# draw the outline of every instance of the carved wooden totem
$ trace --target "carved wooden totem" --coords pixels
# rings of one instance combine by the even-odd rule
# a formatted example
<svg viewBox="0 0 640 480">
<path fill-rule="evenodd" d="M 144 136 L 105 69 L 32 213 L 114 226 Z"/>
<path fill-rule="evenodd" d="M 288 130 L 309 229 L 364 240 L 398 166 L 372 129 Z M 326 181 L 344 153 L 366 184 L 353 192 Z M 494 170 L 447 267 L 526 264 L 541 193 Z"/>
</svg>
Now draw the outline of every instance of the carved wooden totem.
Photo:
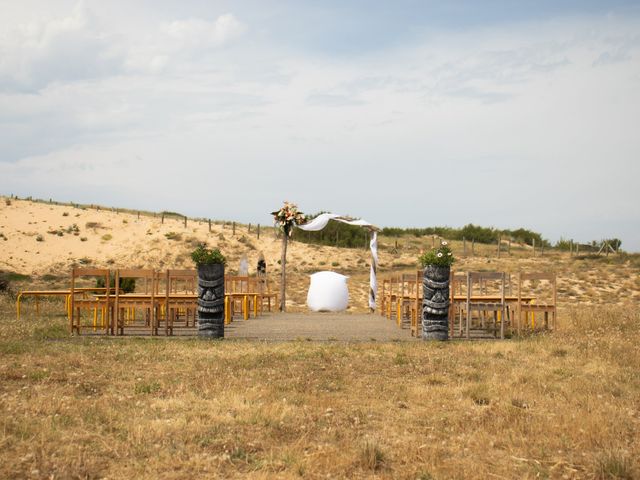
<svg viewBox="0 0 640 480">
<path fill-rule="evenodd" d="M 450 296 L 449 295 L 449 288 L 450 266 L 443 266 L 427 265 L 424 270 L 423 279 L 422 331 L 422 337 L 426 340 L 448 340 L 448 320 Z"/>
<path fill-rule="evenodd" d="M 210 265 L 198 265 L 198 335 L 211 338 L 224 338 L 224 265 L 220 264 L 212 264 Z"/>
</svg>

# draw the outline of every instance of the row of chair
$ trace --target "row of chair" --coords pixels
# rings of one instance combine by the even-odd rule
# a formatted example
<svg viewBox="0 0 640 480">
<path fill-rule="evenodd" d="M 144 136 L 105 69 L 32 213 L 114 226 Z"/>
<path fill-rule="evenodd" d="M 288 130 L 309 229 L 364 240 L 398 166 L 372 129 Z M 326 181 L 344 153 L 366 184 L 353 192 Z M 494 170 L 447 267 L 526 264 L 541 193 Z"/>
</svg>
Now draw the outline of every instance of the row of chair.
<svg viewBox="0 0 640 480">
<path fill-rule="evenodd" d="M 555 274 L 547 272 L 521 272 L 515 275 L 504 272 L 452 272 L 450 273 L 449 314 L 450 335 L 470 338 L 472 334 L 477 335 L 491 333 L 502 338 L 516 331 L 519 335 L 525 330 L 532 330 L 541 326 L 546 329 L 555 328 L 557 312 L 557 291 Z M 415 273 L 394 275 L 382 281 L 381 302 L 381 313 L 391 320 L 393 316 L 400 327 L 409 324 L 412 335 L 419 336 L 421 327 L 423 288 L 423 271 L 418 269 Z M 542 314 L 545 322 L 536 324 L 536 314 Z"/>
<path fill-rule="evenodd" d="M 173 335 L 175 329 L 192 329 L 196 328 L 198 291 L 197 270 L 180 270 L 170 269 L 163 273 L 150 269 L 117 269 L 113 273 L 107 269 L 73 268 L 71 275 L 71 285 L 68 304 L 71 333 L 79 334 L 86 329 L 113 335 L 123 335 L 126 329 L 140 333 L 145 330 L 152 335 L 157 335 L 161 332 L 167 335 Z M 241 312 L 245 321 L 252 312 L 254 316 L 261 314 L 265 308 L 271 311 L 272 305 L 277 304 L 277 294 L 271 292 L 266 277 L 247 277 L 225 276 L 224 321 L 226 325 L 232 321 L 236 312 Z M 78 280 L 89 277 L 104 279 L 104 291 L 87 293 L 87 288 L 78 289 Z M 121 287 L 124 279 L 136 279 L 136 288 L 134 292 L 124 293 L 121 288 L 110 287 L 110 278 L 115 278 L 114 285 Z M 83 316 L 83 312 L 90 315 Z"/>
</svg>

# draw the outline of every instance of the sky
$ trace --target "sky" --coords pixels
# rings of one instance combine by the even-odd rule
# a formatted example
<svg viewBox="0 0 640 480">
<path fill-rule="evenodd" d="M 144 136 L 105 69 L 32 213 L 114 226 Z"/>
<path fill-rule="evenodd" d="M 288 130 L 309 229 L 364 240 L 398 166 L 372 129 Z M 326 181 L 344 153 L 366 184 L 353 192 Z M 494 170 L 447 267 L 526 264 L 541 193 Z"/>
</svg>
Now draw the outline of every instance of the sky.
<svg viewBox="0 0 640 480">
<path fill-rule="evenodd" d="M 379 226 L 461 226 L 471 223 L 499 228 L 530 228 L 555 243 L 561 237 L 583 242 L 618 237 L 627 251 L 640 251 L 640 1 L 598 1 L 328 1 L 92 0 L 0 0 L 0 193 L 156 211 L 171 210 L 191 216 L 271 224 L 270 213 L 286 200 L 297 203 L 303 212 L 329 211 L 363 218 Z"/>
</svg>

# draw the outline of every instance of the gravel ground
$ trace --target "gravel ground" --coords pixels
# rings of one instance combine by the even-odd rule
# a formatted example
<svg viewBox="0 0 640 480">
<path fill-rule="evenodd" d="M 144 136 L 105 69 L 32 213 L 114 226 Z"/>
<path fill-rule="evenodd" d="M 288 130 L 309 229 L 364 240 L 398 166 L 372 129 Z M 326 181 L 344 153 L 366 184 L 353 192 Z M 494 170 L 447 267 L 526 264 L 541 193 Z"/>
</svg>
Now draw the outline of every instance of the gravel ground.
<svg viewBox="0 0 640 480">
<path fill-rule="evenodd" d="M 225 337 L 233 339 L 272 340 L 278 341 L 289 340 L 344 341 L 415 341 L 408 328 L 400 329 L 395 322 L 377 314 L 319 313 L 271 313 L 247 320 L 237 319 L 225 327 Z"/>
</svg>

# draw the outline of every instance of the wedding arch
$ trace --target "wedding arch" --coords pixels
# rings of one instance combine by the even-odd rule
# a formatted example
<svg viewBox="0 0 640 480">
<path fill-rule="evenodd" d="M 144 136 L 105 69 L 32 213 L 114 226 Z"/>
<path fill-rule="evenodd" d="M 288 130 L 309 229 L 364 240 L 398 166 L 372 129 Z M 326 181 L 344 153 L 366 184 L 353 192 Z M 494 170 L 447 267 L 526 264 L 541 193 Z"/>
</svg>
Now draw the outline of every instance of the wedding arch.
<svg viewBox="0 0 640 480">
<path fill-rule="evenodd" d="M 361 219 L 354 220 L 348 217 L 331 213 L 322 213 L 307 223 L 295 225 L 298 228 L 305 231 L 319 231 L 325 228 L 331 220 L 365 228 L 371 233 L 370 244 L 371 257 L 370 268 L 369 308 L 372 312 L 375 311 L 376 305 L 377 279 L 376 275 L 378 264 L 377 239 L 377 234 L 378 228 L 365 220 Z"/>
</svg>

